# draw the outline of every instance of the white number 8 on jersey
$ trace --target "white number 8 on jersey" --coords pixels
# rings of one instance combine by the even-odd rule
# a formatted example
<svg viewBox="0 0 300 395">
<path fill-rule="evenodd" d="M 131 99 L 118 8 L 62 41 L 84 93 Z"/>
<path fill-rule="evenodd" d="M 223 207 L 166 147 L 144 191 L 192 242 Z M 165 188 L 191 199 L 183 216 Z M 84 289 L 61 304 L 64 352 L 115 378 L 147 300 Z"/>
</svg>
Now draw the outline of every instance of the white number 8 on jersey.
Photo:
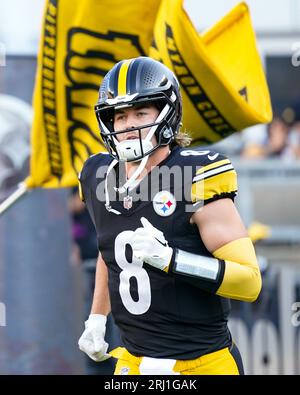
<svg viewBox="0 0 300 395">
<path fill-rule="evenodd" d="M 143 262 L 135 257 L 132 257 L 132 262 L 128 262 L 125 252 L 126 250 L 126 245 L 131 245 L 130 241 L 132 240 L 134 232 L 132 231 L 123 231 L 115 238 L 115 258 L 118 265 L 122 270 L 120 274 L 120 281 L 119 290 L 122 301 L 125 307 L 131 314 L 140 315 L 148 311 L 151 304 L 151 290 L 149 277 L 146 271 L 142 266 Z M 130 293 L 130 280 L 132 277 L 136 278 L 138 293 L 138 300 L 136 301 L 133 299 Z"/>
</svg>

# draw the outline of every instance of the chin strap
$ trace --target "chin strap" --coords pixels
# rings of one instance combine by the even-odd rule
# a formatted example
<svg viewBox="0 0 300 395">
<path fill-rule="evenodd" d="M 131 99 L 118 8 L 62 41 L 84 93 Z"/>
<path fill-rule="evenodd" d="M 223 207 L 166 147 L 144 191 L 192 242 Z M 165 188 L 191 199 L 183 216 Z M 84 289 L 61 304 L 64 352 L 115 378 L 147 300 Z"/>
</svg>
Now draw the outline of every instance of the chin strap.
<svg viewBox="0 0 300 395">
<path fill-rule="evenodd" d="M 135 186 L 139 185 L 142 179 L 138 180 L 136 180 L 139 175 L 141 174 L 145 167 L 147 163 L 149 156 L 148 154 L 147 156 L 142 159 L 138 167 L 134 172 L 130 178 L 128 179 L 124 185 L 118 188 L 116 188 L 114 189 L 120 193 L 125 193 L 128 188 L 132 187 L 133 184 L 135 184 Z"/>
<path fill-rule="evenodd" d="M 145 167 L 149 158 L 149 154 L 143 158 L 140 163 L 138 167 L 134 172 L 132 175 L 122 187 L 115 189 L 121 193 L 125 193 L 128 188 L 132 187 L 132 186 L 135 182 L 138 176 L 141 174 Z M 159 123 L 165 116 L 169 110 L 170 106 L 169 104 L 166 104 L 162 111 L 160 113 L 155 121 L 155 123 Z M 156 130 L 159 125 L 158 124 L 153 126 L 152 127 L 143 141 L 150 142 L 156 131 Z M 137 184 L 134 185 L 137 186 L 141 181 L 140 179 Z"/>
<path fill-rule="evenodd" d="M 113 213 L 117 215 L 119 215 L 122 213 L 112 208 L 110 204 L 108 189 L 108 176 L 111 171 L 118 162 L 116 159 L 114 159 L 109 166 L 107 172 L 105 182 L 105 200 L 106 198 L 105 206 L 107 210 L 108 211 Z"/>
<path fill-rule="evenodd" d="M 143 158 L 139 166 L 136 170 L 132 176 L 122 187 L 118 188 L 114 187 L 115 191 L 122 193 L 126 192 L 127 189 L 135 183 L 136 187 L 141 181 L 140 179 L 136 184 L 135 182 L 137 178 L 144 168 L 147 162 L 148 158 L 148 156 L 144 158 Z M 105 206 L 108 211 L 118 215 L 122 213 L 117 210 L 113 209 L 110 204 L 110 202 L 108 190 L 108 176 L 110 172 L 118 162 L 117 160 L 113 160 L 109 166 L 107 172 L 105 182 L 105 200 L 106 198 Z"/>
</svg>

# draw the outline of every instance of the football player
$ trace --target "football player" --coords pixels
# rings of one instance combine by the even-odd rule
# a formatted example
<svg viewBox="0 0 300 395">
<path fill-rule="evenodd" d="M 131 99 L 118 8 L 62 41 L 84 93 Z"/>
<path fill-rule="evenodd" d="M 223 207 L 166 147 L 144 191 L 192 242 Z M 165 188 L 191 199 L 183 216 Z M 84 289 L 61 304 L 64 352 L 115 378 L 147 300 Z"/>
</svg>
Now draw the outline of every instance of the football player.
<svg viewBox="0 0 300 395">
<path fill-rule="evenodd" d="M 109 154 L 100 153 L 89 158 L 84 165 L 80 177 L 82 195 L 96 228 L 99 248 L 94 297 L 90 316 L 85 325 L 85 330 L 79 340 L 79 348 L 95 360 L 101 361 L 112 356 L 118 358 L 115 374 L 243 374 L 241 358 L 227 325 L 231 298 L 249 302 L 255 301 L 261 289 L 261 277 L 253 245 L 233 202 L 237 189 L 236 173 L 229 159 L 218 153 L 197 149 L 181 148 L 190 141 L 181 131 L 182 101 L 178 82 L 172 71 L 162 64 L 148 57 L 139 57 L 118 62 L 106 75 L 100 87 L 99 98 L 95 108 L 101 135 Z M 111 310 L 121 334 L 123 345 L 108 354 L 108 345 L 105 341 L 106 317 Z"/>
</svg>

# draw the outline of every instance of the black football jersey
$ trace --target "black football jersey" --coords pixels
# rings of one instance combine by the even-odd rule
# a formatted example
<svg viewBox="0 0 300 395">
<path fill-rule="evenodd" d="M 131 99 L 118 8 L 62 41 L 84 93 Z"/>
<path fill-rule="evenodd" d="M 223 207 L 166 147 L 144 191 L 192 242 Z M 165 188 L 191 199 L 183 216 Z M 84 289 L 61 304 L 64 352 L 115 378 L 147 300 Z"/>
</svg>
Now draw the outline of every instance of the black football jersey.
<svg viewBox="0 0 300 395">
<path fill-rule="evenodd" d="M 112 161 L 110 156 L 102 153 L 92 156 L 86 161 L 80 176 L 82 194 L 96 229 L 99 249 L 107 266 L 109 275 L 109 289 L 112 311 L 116 323 L 120 330 L 122 340 L 127 350 L 134 355 L 160 358 L 192 359 L 228 346 L 231 342 L 231 336 L 227 326 L 227 320 L 230 307 L 228 299 L 207 292 L 184 281 L 184 279 L 154 268 L 133 257 L 131 244 L 134 231 L 142 225 L 140 220 L 143 216 L 155 227 L 162 231 L 170 246 L 196 254 L 212 256 L 203 243 L 196 225 L 190 223 L 191 216 L 202 205 L 217 199 L 228 197 L 233 199 L 237 191 L 236 174 L 229 159 L 218 153 L 193 149 L 184 149 L 177 147 L 171 151 L 170 155 L 150 172 L 136 187 L 121 193 L 115 190 L 122 176 L 121 168 L 118 163 L 109 173 L 105 184 L 107 170 Z M 104 203 L 115 211 L 108 211 Z M 120 185 L 125 184 L 123 179 Z"/>
</svg>

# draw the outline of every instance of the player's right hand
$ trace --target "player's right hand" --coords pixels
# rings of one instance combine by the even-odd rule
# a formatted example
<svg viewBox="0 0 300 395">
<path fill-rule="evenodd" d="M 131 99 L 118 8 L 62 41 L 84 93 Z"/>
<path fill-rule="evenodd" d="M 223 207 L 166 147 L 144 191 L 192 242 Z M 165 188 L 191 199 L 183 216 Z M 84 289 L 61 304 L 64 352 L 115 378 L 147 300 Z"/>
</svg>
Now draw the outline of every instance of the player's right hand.
<svg viewBox="0 0 300 395">
<path fill-rule="evenodd" d="M 80 338 L 78 342 L 79 349 L 84 352 L 92 359 L 97 362 L 103 361 L 111 357 L 107 352 L 108 347 L 108 343 L 104 339 L 106 328 L 107 317 L 101 314 L 90 314 L 88 319 L 85 323 L 85 330 Z"/>
</svg>

